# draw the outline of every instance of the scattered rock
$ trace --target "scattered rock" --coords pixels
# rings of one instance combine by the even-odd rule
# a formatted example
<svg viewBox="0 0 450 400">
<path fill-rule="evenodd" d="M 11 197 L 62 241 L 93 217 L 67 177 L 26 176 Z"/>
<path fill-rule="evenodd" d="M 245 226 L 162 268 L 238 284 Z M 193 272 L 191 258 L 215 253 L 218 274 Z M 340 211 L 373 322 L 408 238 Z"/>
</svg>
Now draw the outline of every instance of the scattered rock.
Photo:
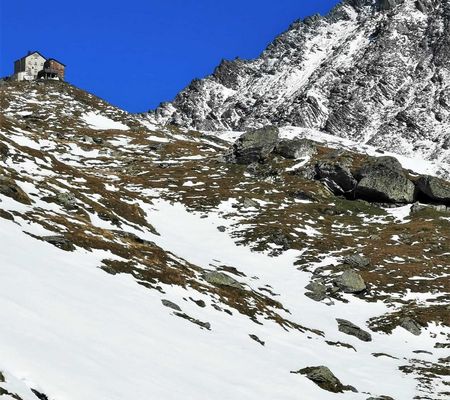
<svg viewBox="0 0 450 400">
<path fill-rule="evenodd" d="M 335 393 L 341 393 L 350 390 L 357 393 L 356 389 L 351 386 L 347 385 L 343 385 L 336 376 L 332 373 L 328 367 L 324 366 L 318 366 L 316 367 L 310 367 L 304 368 L 298 371 L 292 373 L 299 373 L 305 376 L 316 384 L 323 389 Z"/>
<path fill-rule="evenodd" d="M 30 205 L 31 201 L 27 194 L 11 179 L 0 175 L 0 194 L 2 194 L 13 199 L 18 202 L 28 205 Z"/>
<path fill-rule="evenodd" d="M 184 313 L 176 312 L 173 314 L 175 315 L 182 318 L 187 320 L 199 326 L 208 330 L 212 329 L 211 328 L 211 324 L 208 322 L 203 322 L 197 319 L 191 317 Z"/>
<path fill-rule="evenodd" d="M 356 254 L 355 255 L 345 256 L 343 260 L 343 263 L 352 267 L 361 269 L 367 267 L 370 263 L 369 259 L 363 256 Z"/>
<path fill-rule="evenodd" d="M 421 333 L 421 327 L 416 321 L 409 317 L 405 317 L 407 318 L 403 318 L 400 322 L 400 326 L 414 335 L 419 336 Z"/>
<path fill-rule="evenodd" d="M 398 160 L 393 157 L 384 156 L 378 158 L 361 168 L 356 175 L 358 182 L 355 192 L 356 197 L 372 202 L 405 203 L 411 203 L 414 201 L 415 187 L 413 183 L 406 177 L 402 167 Z"/>
<path fill-rule="evenodd" d="M 391 397 L 389 396 L 380 395 L 382 396 L 372 397 L 371 397 L 366 400 L 395 400 Z"/>
<path fill-rule="evenodd" d="M 296 138 L 291 140 L 289 139 L 283 139 L 279 141 L 274 150 L 274 153 L 288 159 L 294 159 L 304 157 L 308 157 L 316 153 L 316 148 L 315 144 L 311 140 L 305 139 Z"/>
<path fill-rule="evenodd" d="M 372 339 L 371 334 L 366 331 L 365 331 L 349 321 L 342 319 L 335 319 L 338 323 L 338 327 L 339 331 L 349 335 L 354 336 L 363 341 L 368 342 L 372 341 Z"/>
<path fill-rule="evenodd" d="M 224 226 L 218 226 L 217 229 L 221 232 L 225 232 L 226 231 L 226 227 Z"/>
<path fill-rule="evenodd" d="M 291 238 L 282 231 L 280 230 L 274 230 L 268 237 L 269 242 L 270 242 L 276 245 L 276 246 L 280 246 L 282 251 L 285 251 L 290 249 L 292 244 Z"/>
<path fill-rule="evenodd" d="M 76 202 L 76 198 L 72 193 L 68 192 L 66 193 L 59 193 L 56 197 L 56 199 L 57 203 L 63 206 L 67 209 L 73 209 L 77 208 Z"/>
<path fill-rule="evenodd" d="M 206 307 L 206 305 L 205 301 L 201 300 L 196 300 L 191 297 L 188 298 L 192 301 L 198 306 L 202 308 Z"/>
<path fill-rule="evenodd" d="M 311 282 L 304 288 L 308 290 L 304 295 L 316 301 L 321 301 L 325 299 L 327 296 L 326 289 L 325 285 L 322 284 L 317 282 Z"/>
<path fill-rule="evenodd" d="M 46 237 L 41 237 L 42 240 L 47 242 L 63 250 L 68 251 L 73 251 L 76 249 L 74 245 L 71 241 L 67 239 L 63 236 L 44 236 Z"/>
<path fill-rule="evenodd" d="M 249 164 L 255 162 L 261 162 L 265 160 L 274 149 L 277 144 L 279 133 L 278 128 L 272 126 L 268 126 L 263 128 L 249 131 L 243 134 L 234 144 L 231 150 L 231 154 L 226 156 L 229 161 L 239 164 Z"/>
<path fill-rule="evenodd" d="M 346 270 L 339 276 L 333 280 L 333 283 L 337 285 L 340 289 L 347 293 L 358 293 L 363 291 L 366 289 L 366 285 L 363 279 L 360 274 L 359 274 L 354 270 Z"/>
<path fill-rule="evenodd" d="M 259 208 L 259 203 L 256 201 L 252 199 L 248 198 L 244 198 L 242 202 L 243 207 L 246 208 Z"/>
<path fill-rule="evenodd" d="M 0 372 L 0 382 L 5 382 L 5 380 L 4 376 L 2 372 Z"/>
<path fill-rule="evenodd" d="M 181 311 L 181 308 L 175 303 L 165 299 L 162 299 L 161 301 L 164 306 L 172 309 L 177 311 Z"/>
<path fill-rule="evenodd" d="M 241 283 L 240 283 L 236 280 L 228 275 L 221 272 L 217 272 L 213 271 L 214 272 L 209 272 L 204 275 L 204 279 L 209 283 L 216 286 L 224 286 L 231 287 L 239 289 L 243 289 L 243 287 Z"/>
<path fill-rule="evenodd" d="M 265 345 L 265 342 L 258 338 L 259 337 L 253 334 L 249 334 L 249 337 L 263 346 Z"/>
<path fill-rule="evenodd" d="M 423 176 L 417 181 L 416 185 L 419 192 L 419 196 L 423 196 L 431 201 L 450 205 L 450 182 L 445 181 L 441 179 L 431 176 Z"/>
<path fill-rule="evenodd" d="M 49 400 L 49 398 L 44 394 L 34 389 L 31 389 L 31 390 L 36 397 L 40 400 Z"/>
</svg>

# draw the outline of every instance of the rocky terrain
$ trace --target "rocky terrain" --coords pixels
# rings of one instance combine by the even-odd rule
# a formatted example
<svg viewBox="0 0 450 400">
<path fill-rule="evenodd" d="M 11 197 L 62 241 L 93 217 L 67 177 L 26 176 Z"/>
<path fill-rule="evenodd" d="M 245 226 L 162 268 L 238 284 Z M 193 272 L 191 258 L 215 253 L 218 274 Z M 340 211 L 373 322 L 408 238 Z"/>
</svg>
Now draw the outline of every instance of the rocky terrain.
<svg viewBox="0 0 450 400">
<path fill-rule="evenodd" d="M 195 80 L 170 103 L 165 103 L 149 114 L 154 122 L 209 131 L 232 130 L 243 130 L 269 125 L 310 128 L 386 150 L 395 148 L 397 153 L 442 162 L 441 176 L 449 177 L 450 141 L 450 4 L 448 0 L 346 0 L 336 6 L 326 17 L 315 16 L 293 23 L 288 30 L 276 38 L 259 57 L 253 60 L 225 60 L 205 79 Z"/>
<path fill-rule="evenodd" d="M 300 396 L 313 399 L 446 399 L 450 393 L 448 349 L 450 345 L 449 293 L 450 255 L 450 183 L 436 177 L 440 164 L 408 158 L 309 129 L 269 126 L 244 133 L 224 131 L 212 134 L 170 126 L 158 127 L 147 116 L 131 115 L 67 83 L 53 82 L 5 82 L 1 85 L 0 154 L 0 235 L 1 239 L 0 322 L 0 399 L 43 400 L 203 399 L 296 399 Z"/>
</svg>

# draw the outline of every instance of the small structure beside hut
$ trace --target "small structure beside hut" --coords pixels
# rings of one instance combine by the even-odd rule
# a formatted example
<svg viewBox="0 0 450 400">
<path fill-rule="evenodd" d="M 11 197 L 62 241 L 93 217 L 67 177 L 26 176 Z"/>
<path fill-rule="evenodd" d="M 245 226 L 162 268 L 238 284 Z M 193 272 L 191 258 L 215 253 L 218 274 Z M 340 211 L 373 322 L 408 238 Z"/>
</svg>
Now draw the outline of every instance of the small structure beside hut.
<svg viewBox="0 0 450 400">
<path fill-rule="evenodd" d="M 39 79 L 53 79 L 64 80 L 65 74 L 65 65 L 54 58 L 47 59 L 40 53 L 36 51 L 33 52 L 29 51 L 27 55 L 14 62 L 14 73 L 11 77 L 11 80 L 22 81 L 29 81 Z"/>
</svg>

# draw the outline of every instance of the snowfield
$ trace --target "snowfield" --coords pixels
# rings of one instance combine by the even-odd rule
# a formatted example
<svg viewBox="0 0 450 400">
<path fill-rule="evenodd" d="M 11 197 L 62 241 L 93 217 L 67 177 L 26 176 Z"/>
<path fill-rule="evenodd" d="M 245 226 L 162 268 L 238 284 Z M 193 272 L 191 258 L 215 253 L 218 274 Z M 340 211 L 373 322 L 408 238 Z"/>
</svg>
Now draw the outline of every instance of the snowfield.
<svg viewBox="0 0 450 400">
<path fill-rule="evenodd" d="M 338 332 L 335 317 L 346 318 L 361 326 L 368 317 L 384 312 L 383 304 L 369 304 L 353 299 L 350 304 L 337 304 L 331 308 L 302 296 L 308 275 L 296 270 L 292 263 L 298 254 L 291 251 L 276 259 L 239 247 L 225 234 L 217 231 L 216 226 L 224 222 L 218 214 L 212 214 L 206 219 L 186 211 L 182 205 L 161 201 L 148 208 L 148 216 L 162 236 L 147 235 L 166 250 L 206 268 L 217 261 L 236 267 L 250 277 L 243 281 L 250 287 L 270 283 L 291 313 L 290 318 L 325 332 L 326 339 L 350 343 L 358 351 L 328 346 L 320 335 L 285 330 L 271 321 L 258 325 L 236 312 L 231 316 L 208 307 L 202 309 L 182 299 L 191 296 L 201 300 L 202 295 L 176 287 L 163 286 L 166 294 L 162 295 L 138 285 L 128 276 L 112 276 L 97 268 L 100 260 L 108 255 L 98 251 L 77 250 L 68 257 L 66 252 L 27 236 L 22 232 L 28 227 L 0 219 L 1 246 L 0 317 L 2 328 L 0 332 L 0 368 L 29 386 L 41 390 L 54 400 L 77 400 L 170 399 L 298 399 L 299 394 L 306 399 L 335 399 L 336 395 L 322 390 L 304 377 L 289 372 L 311 365 L 327 365 L 343 382 L 373 393 L 390 395 L 397 399 L 413 399 L 416 383 L 412 378 L 401 374 L 396 368 L 404 361 L 384 357 L 374 358 L 371 353 L 382 352 L 401 357 L 417 349 L 430 349 L 434 343 L 429 336 L 432 326 L 418 338 L 399 328 L 393 335 L 373 334 L 373 342 L 361 344 L 357 339 Z M 212 324 L 210 332 L 171 315 L 170 310 L 161 306 L 162 297 L 175 302 L 190 315 Z M 348 399 L 367 399 L 365 394 L 347 392 L 337 397 Z M 248 334 L 255 334 L 266 343 L 265 348 L 249 338 Z M 435 361 L 446 352 L 433 349 L 434 355 L 427 358 Z"/>
</svg>

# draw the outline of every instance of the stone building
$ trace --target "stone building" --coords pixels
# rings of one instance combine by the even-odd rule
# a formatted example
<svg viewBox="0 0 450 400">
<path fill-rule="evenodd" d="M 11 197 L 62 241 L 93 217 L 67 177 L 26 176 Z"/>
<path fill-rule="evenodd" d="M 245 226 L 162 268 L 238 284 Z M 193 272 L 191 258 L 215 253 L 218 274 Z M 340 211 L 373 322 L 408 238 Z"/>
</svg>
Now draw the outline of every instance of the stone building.
<svg viewBox="0 0 450 400">
<path fill-rule="evenodd" d="M 55 79 L 64 80 L 65 74 L 65 65 L 54 58 L 46 59 L 43 55 L 36 51 L 30 52 L 25 56 L 14 62 L 14 73 L 11 77 L 12 80 L 20 81 L 42 79 Z"/>
<path fill-rule="evenodd" d="M 28 52 L 28 54 L 14 63 L 14 74 L 12 77 L 13 80 L 23 81 L 24 80 L 33 80 L 37 78 L 39 72 L 44 68 L 44 64 L 46 59 L 43 55 L 36 51 L 34 52 Z"/>
</svg>

